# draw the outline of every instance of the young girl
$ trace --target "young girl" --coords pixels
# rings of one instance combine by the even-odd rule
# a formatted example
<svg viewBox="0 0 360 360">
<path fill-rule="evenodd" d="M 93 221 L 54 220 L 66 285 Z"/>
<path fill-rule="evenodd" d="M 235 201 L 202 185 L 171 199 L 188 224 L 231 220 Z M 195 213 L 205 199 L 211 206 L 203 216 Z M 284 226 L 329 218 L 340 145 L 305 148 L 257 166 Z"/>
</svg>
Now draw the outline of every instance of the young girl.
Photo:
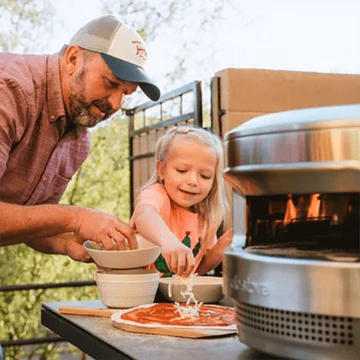
<svg viewBox="0 0 360 360">
<path fill-rule="evenodd" d="M 158 140 L 156 148 L 156 171 L 141 191 L 137 200 L 131 222 L 133 227 L 143 236 L 162 247 L 162 256 L 166 263 L 161 263 L 161 256 L 152 266 L 168 275 L 172 272 L 182 276 L 188 276 L 193 272 L 204 274 L 219 264 L 222 260 L 224 250 L 231 242 L 232 231 L 230 230 L 217 240 L 216 232 L 220 225 L 228 216 L 228 204 L 225 192 L 225 186 L 222 173 L 223 169 L 223 151 L 221 141 L 213 134 L 201 128 L 187 127 L 175 127 L 167 130 L 163 136 Z"/>
</svg>

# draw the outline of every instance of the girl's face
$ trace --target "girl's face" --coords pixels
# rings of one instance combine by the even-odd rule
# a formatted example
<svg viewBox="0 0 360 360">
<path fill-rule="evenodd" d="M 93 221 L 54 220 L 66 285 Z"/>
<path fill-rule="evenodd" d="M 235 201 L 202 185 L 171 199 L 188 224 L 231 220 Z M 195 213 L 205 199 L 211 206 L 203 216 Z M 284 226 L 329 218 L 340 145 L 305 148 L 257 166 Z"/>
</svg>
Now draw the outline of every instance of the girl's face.
<svg viewBox="0 0 360 360">
<path fill-rule="evenodd" d="M 180 206 L 187 209 L 201 202 L 209 194 L 214 182 L 218 160 L 216 153 L 211 147 L 193 142 L 185 139 L 178 138 L 172 143 L 167 159 L 163 162 L 157 162 L 157 171 L 160 178 L 164 183 L 165 188 L 171 200 Z"/>
</svg>

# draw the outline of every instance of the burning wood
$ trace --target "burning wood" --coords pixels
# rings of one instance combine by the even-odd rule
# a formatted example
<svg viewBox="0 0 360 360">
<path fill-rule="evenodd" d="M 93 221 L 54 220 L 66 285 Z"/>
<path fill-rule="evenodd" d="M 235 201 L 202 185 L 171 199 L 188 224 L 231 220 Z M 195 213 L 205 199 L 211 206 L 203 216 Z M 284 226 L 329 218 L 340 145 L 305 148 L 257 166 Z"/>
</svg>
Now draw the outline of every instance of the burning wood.
<svg viewBox="0 0 360 360">
<path fill-rule="evenodd" d="M 288 225 L 291 221 L 291 220 L 296 218 L 297 216 L 297 211 L 292 199 L 292 195 L 290 193 L 288 196 L 288 200 L 287 202 L 285 215 L 284 220 L 284 226 Z"/>
<path fill-rule="evenodd" d="M 307 217 L 308 218 L 312 218 L 319 217 L 320 215 L 320 206 L 321 202 L 320 198 L 320 194 L 312 194 L 310 197 L 310 203 L 308 208 Z"/>
<path fill-rule="evenodd" d="M 286 205 L 286 209 L 284 219 L 284 226 L 288 225 L 292 220 L 299 218 L 309 219 L 310 218 L 317 218 L 322 215 L 320 213 L 320 209 L 321 201 L 320 194 L 316 193 L 311 195 L 309 200 L 309 204 L 307 207 L 305 199 L 301 198 L 302 199 L 295 207 L 291 193 L 288 196 L 288 200 Z"/>
</svg>

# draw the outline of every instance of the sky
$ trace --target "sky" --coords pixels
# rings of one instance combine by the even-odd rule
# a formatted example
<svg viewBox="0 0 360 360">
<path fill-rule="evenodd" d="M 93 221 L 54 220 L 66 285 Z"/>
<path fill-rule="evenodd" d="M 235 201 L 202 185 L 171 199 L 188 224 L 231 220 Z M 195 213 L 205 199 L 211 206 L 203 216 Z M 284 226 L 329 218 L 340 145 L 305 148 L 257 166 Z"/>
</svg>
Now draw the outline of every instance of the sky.
<svg viewBox="0 0 360 360">
<path fill-rule="evenodd" d="M 196 38 L 197 34 L 192 26 L 196 20 L 198 14 L 194 13 L 185 32 L 180 34 L 173 28 L 160 35 L 148 47 L 149 58 L 148 71 L 159 84 L 163 92 L 171 91 L 182 84 L 196 80 L 210 79 L 219 70 L 232 67 L 241 68 L 252 68 L 360 74 L 360 0 L 237 0 L 237 9 L 229 9 L 224 15 L 224 19 L 221 24 L 209 30 L 203 38 L 199 39 L 200 44 L 185 55 L 189 69 L 178 82 L 167 83 L 163 75 L 175 68 L 177 59 L 173 56 L 182 51 L 180 37 Z M 101 15 L 101 0 L 57 0 L 57 17 L 60 21 L 49 48 L 49 52 L 55 52 L 72 37 L 81 25 L 94 18 Z M 148 0 L 155 4 L 162 0 Z"/>
</svg>

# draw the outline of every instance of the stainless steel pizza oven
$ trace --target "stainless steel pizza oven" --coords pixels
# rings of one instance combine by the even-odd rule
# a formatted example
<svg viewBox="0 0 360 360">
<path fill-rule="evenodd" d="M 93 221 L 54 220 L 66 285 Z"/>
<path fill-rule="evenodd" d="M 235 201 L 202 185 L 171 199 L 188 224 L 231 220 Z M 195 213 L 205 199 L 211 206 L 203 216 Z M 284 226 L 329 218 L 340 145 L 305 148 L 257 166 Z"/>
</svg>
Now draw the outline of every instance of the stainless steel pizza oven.
<svg viewBox="0 0 360 360">
<path fill-rule="evenodd" d="M 360 260 L 359 252 L 360 142 L 360 105 L 347 105 L 289 111 L 261 116 L 253 119 L 227 133 L 225 139 L 226 166 L 225 177 L 233 187 L 234 237 L 232 247 L 227 249 L 224 262 L 224 290 L 233 301 L 236 307 L 239 339 L 251 347 L 273 355 L 309 360 L 318 359 L 358 360 L 360 356 Z"/>
</svg>

